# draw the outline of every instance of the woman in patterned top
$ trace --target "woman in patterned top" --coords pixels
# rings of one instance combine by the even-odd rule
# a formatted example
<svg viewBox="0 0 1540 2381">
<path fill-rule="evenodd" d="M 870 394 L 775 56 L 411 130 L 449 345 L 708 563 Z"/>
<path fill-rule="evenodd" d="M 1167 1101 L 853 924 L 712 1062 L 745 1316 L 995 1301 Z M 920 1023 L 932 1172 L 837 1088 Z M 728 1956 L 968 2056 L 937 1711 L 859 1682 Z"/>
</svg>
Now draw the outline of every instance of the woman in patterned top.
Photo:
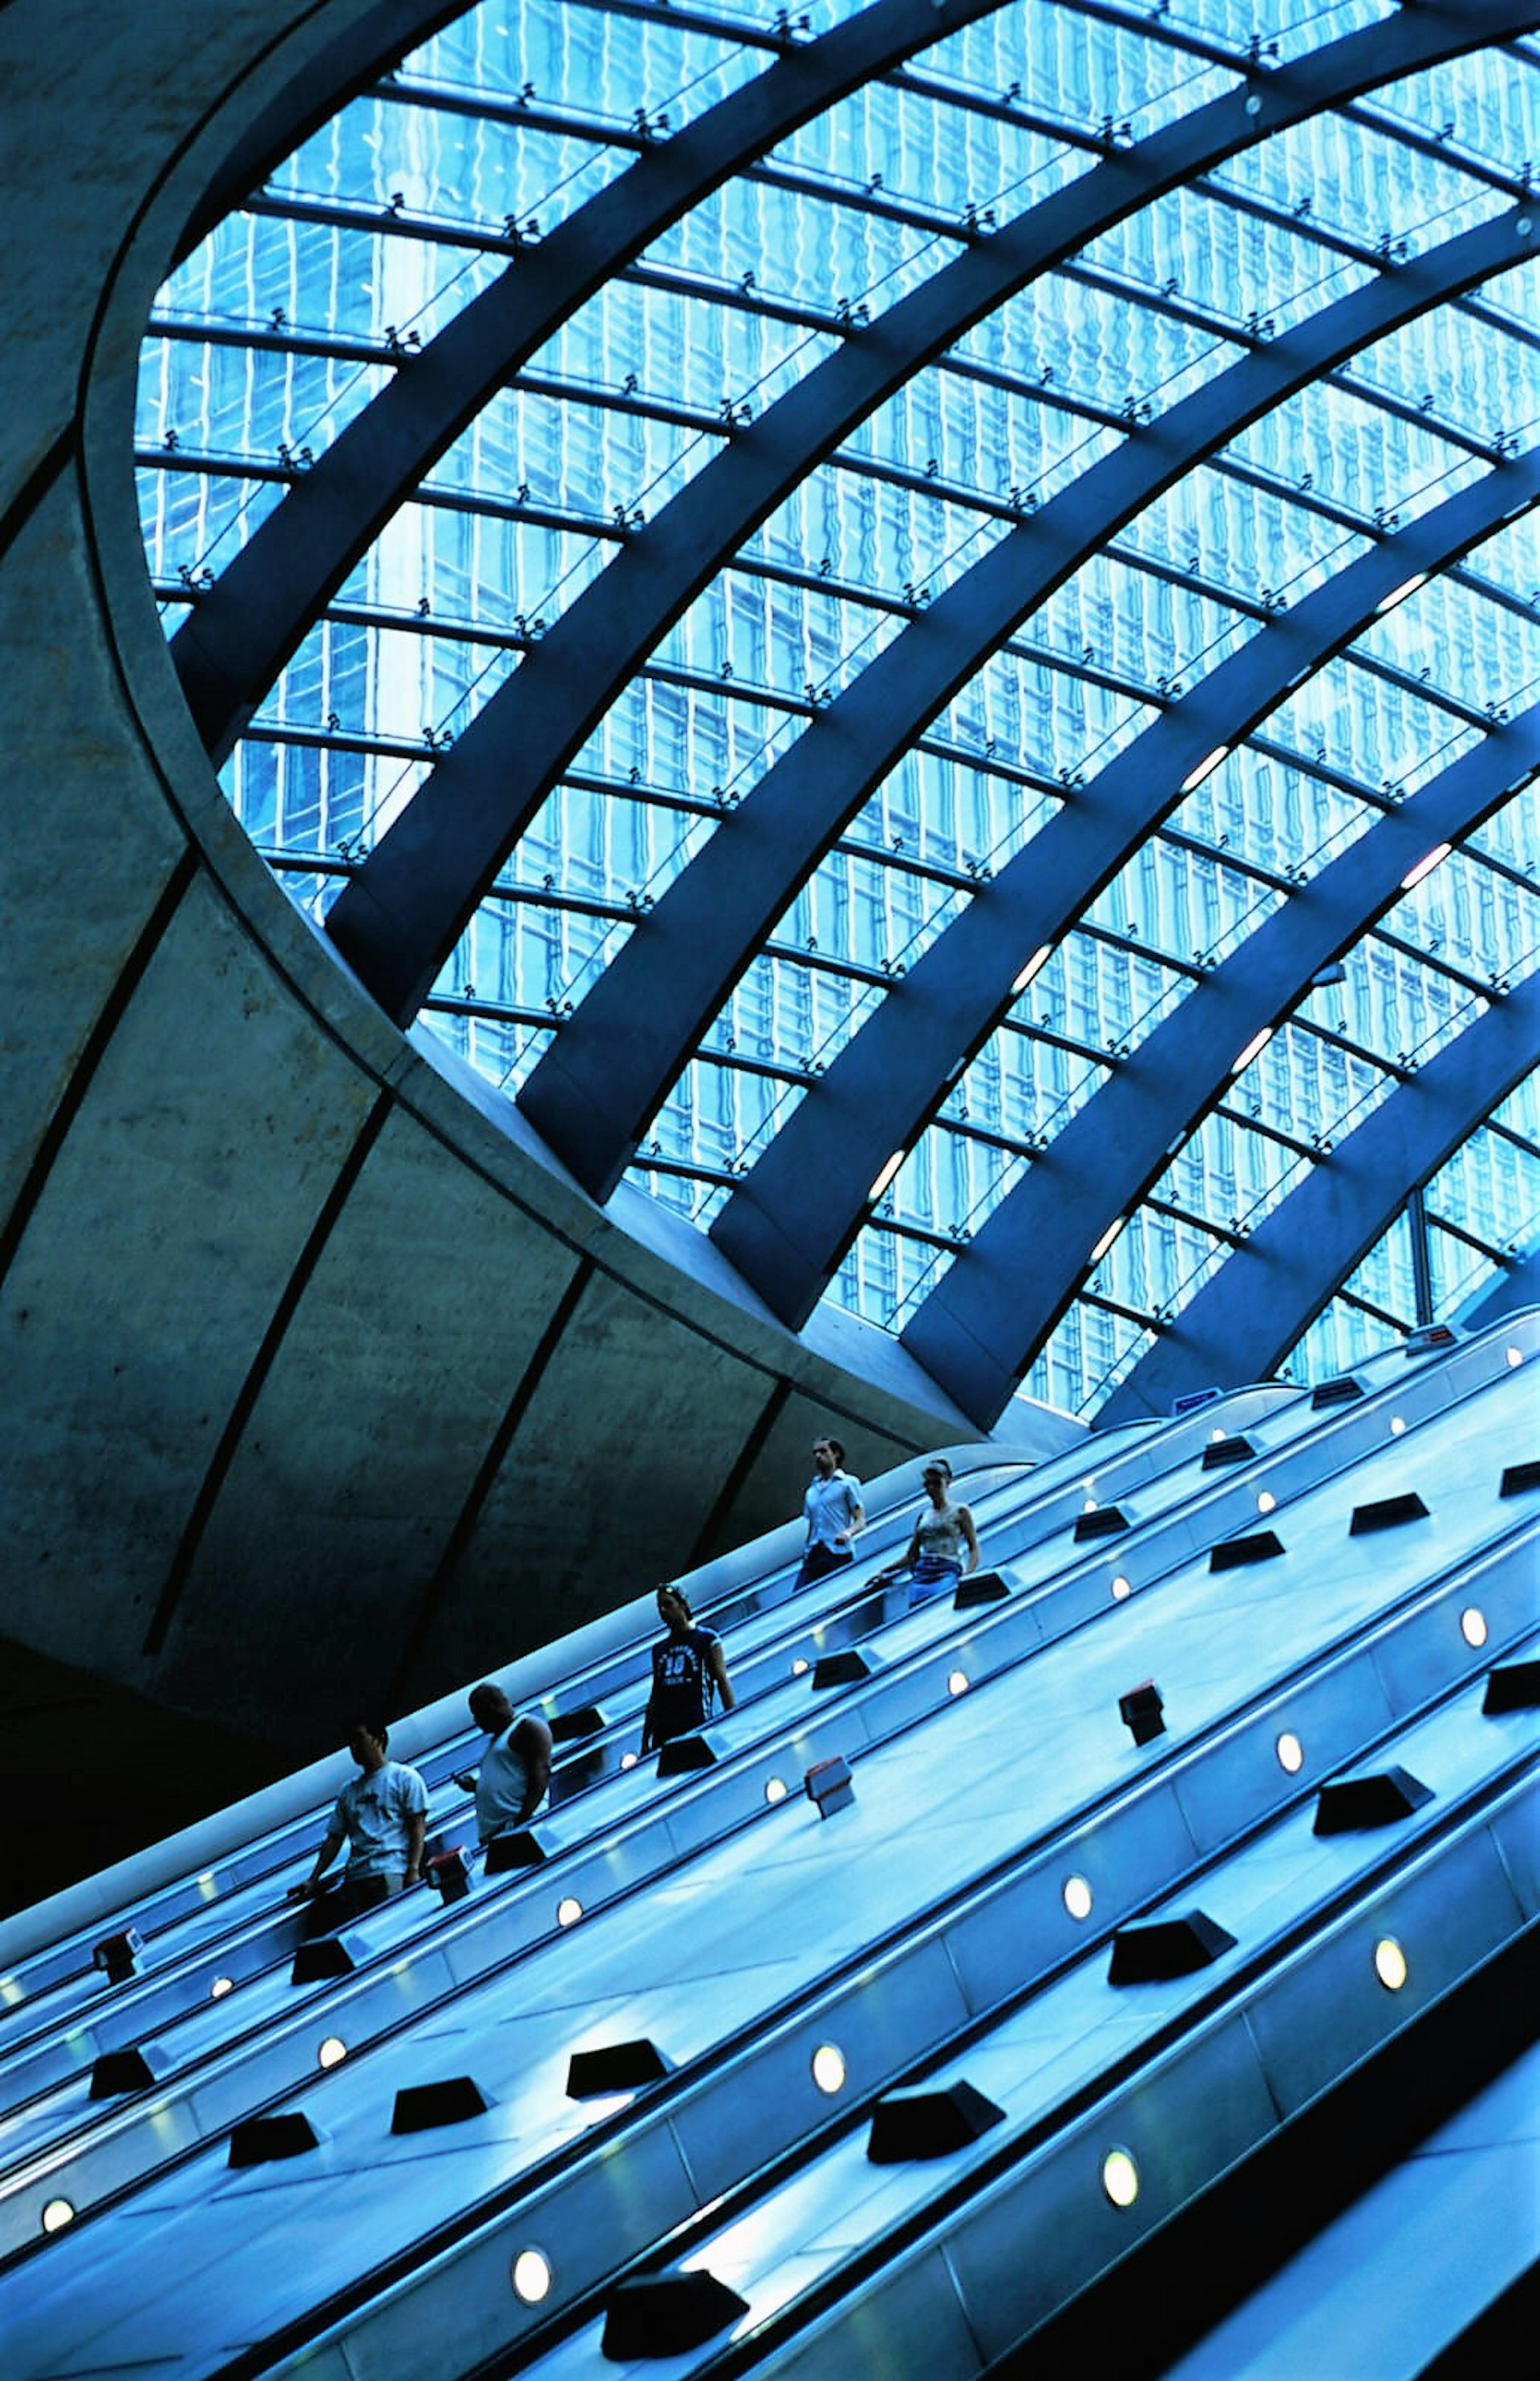
<svg viewBox="0 0 1540 2381">
<path fill-rule="evenodd" d="M 950 1503 L 951 1468 L 943 1457 L 926 1463 L 922 1477 L 929 1502 L 918 1515 L 909 1545 L 899 1560 L 874 1576 L 872 1585 L 887 1584 L 907 1569 L 911 1578 L 911 1603 L 950 1587 L 980 1563 L 980 1547 L 973 1518 L 967 1505 Z"/>
</svg>

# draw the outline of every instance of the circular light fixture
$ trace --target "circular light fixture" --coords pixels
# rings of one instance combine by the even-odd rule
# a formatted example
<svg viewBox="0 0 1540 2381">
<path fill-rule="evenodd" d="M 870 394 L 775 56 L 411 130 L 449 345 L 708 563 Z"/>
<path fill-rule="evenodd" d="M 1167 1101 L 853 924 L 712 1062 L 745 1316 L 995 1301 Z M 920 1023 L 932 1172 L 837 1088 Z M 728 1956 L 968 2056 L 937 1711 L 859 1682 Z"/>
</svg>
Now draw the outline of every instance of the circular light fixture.
<svg viewBox="0 0 1540 2381">
<path fill-rule="evenodd" d="M 1509 1346 L 1506 1350 L 1506 1361 L 1509 1368 L 1518 1368 L 1523 1361 L 1522 1351 L 1516 1346 Z"/>
<path fill-rule="evenodd" d="M 764 1797 L 766 1803 L 772 1805 L 778 1804 L 786 1798 L 788 1791 L 786 1781 L 777 1776 L 773 1776 L 766 1780 L 764 1790 Z"/>
<path fill-rule="evenodd" d="M 556 1920 L 559 1926 L 569 1927 L 579 1922 L 583 1914 L 583 1905 L 574 1897 L 567 1896 L 557 1904 Z"/>
<path fill-rule="evenodd" d="M 515 2295 L 524 2303 L 533 2305 L 542 2302 L 550 2290 L 553 2276 L 549 2259 L 537 2248 L 525 2248 L 515 2256 L 511 2268 L 511 2283 Z"/>
<path fill-rule="evenodd" d="M 947 1690 L 949 1694 L 954 1697 L 959 1696 L 967 1691 L 971 1683 L 968 1674 L 959 1669 L 955 1669 L 947 1676 Z"/>
<path fill-rule="evenodd" d="M 1303 1765 L 1304 1757 L 1303 1747 L 1298 1736 L 1291 1731 L 1284 1731 L 1277 1738 L 1276 1752 L 1279 1765 L 1289 1775 L 1296 1775 Z"/>
<path fill-rule="evenodd" d="M 1479 1649 L 1486 1643 L 1488 1632 L 1486 1620 L 1480 1608 L 1473 1606 L 1465 1609 L 1461 1616 L 1460 1627 L 1464 1642 L 1473 1649 Z"/>
<path fill-rule="evenodd" d="M 1131 2207 L 1140 2193 L 1140 2178 L 1136 2164 L 1131 2153 L 1120 2147 L 1114 2147 L 1107 2152 L 1102 2162 L 1101 2180 L 1104 2192 L 1113 2205 L 1120 2209 Z"/>
<path fill-rule="evenodd" d="M 1253 92 L 1248 94 L 1244 102 L 1244 112 L 1251 117 L 1254 117 L 1260 114 L 1262 109 L 1262 101 L 1259 93 Z"/>
<path fill-rule="evenodd" d="M 1277 1497 L 1271 1491 L 1264 1490 L 1258 1493 L 1256 1501 L 1258 1512 L 1265 1514 L 1272 1513 L 1277 1508 Z"/>
<path fill-rule="evenodd" d="M 621 1755 L 619 1766 L 622 1771 L 630 1770 L 637 1765 L 638 1756 L 634 1752 L 629 1751 Z"/>
<path fill-rule="evenodd" d="M 322 2041 L 317 2049 L 317 2063 L 324 2070 L 329 2070 L 342 2063 L 348 2055 L 347 2046 L 340 2037 L 331 2036 Z"/>
<path fill-rule="evenodd" d="M 74 2220 L 75 2209 L 71 2203 L 61 2197 L 48 2201 L 42 2209 L 41 2223 L 43 2234 L 51 2235 L 59 2232 Z"/>
<path fill-rule="evenodd" d="M 805 1657 L 798 1656 L 792 1660 L 790 1674 L 794 1677 L 805 1675 L 811 1667 Z"/>
<path fill-rule="evenodd" d="M 1110 1588 L 1112 1600 L 1117 1601 L 1126 1600 L 1131 1593 L 1131 1583 L 1127 1577 L 1119 1575 L 1113 1578 Z"/>
<path fill-rule="evenodd" d="M 1221 1444 L 1228 1435 L 1223 1426 L 1216 1426 L 1211 1430 L 1210 1436 L 1211 1444 Z"/>
<path fill-rule="evenodd" d="M 1398 1436 L 1404 1434 L 1407 1425 L 1403 1417 L 1398 1415 L 1392 1417 L 1389 1425 L 1390 1434 Z"/>
<path fill-rule="evenodd" d="M 1082 1507 L 1082 1511 L 1089 1514 L 1098 1510 L 1096 1499 L 1091 1496 L 1087 1496 Z"/>
<path fill-rule="evenodd" d="M 816 2087 L 826 2095 L 836 2095 L 844 2086 L 847 2070 L 844 2056 L 836 2045 L 825 2043 L 816 2049 L 812 2059 L 812 2075 Z"/>
<path fill-rule="evenodd" d="M 1065 1909 L 1071 1918 L 1077 1921 L 1083 1921 L 1090 1915 L 1094 1899 L 1092 1888 L 1087 1879 L 1079 1874 L 1074 1874 L 1066 1879 L 1062 1888 L 1062 1898 Z"/>
<path fill-rule="evenodd" d="M 233 1979 L 225 1975 L 218 1975 L 213 1980 L 210 1990 L 210 1997 L 215 1999 L 222 1997 L 233 1989 Z"/>
<path fill-rule="evenodd" d="M 1393 1937 L 1386 1936 L 1376 1943 L 1374 1955 L 1375 1971 L 1379 1981 L 1387 1991 L 1396 1992 L 1404 1987 L 1408 1975 L 1408 1964 L 1402 1948 Z"/>
</svg>

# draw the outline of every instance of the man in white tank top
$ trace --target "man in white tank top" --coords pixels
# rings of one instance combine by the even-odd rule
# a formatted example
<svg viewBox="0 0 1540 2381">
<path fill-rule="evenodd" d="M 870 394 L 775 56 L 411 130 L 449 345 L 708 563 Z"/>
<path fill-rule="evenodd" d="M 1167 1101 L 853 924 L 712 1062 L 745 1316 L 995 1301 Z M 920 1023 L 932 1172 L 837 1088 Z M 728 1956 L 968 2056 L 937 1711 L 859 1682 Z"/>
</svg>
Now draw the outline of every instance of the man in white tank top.
<svg viewBox="0 0 1540 2381">
<path fill-rule="evenodd" d="M 482 1682 L 470 1694 L 471 1716 L 490 1736 L 476 1776 L 475 1793 L 478 1831 L 482 1842 L 528 1824 L 544 1797 L 549 1782 L 553 1746 L 552 1735 L 544 1722 L 532 1715 L 518 1716 L 506 1691 L 494 1682 Z"/>
</svg>

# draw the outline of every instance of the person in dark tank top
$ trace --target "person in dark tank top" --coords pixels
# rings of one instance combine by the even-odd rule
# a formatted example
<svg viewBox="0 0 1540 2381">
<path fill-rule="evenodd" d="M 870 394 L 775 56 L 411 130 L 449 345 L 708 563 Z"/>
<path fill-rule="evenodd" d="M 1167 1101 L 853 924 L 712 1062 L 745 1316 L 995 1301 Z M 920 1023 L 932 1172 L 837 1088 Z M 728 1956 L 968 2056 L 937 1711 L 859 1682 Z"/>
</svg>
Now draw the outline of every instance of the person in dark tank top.
<svg viewBox="0 0 1540 2381">
<path fill-rule="evenodd" d="M 666 1582 L 657 1590 L 657 1609 L 668 1633 L 652 1651 L 653 1685 L 643 1719 L 642 1748 L 643 1754 L 671 1739 L 701 1728 L 710 1715 L 714 1697 L 719 1693 L 724 1710 L 732 1710 L 736 1702 L 721 1642 L 715 1630 L 696 1626 L 688 1598 L 677 1585 Z"/>
</svg>

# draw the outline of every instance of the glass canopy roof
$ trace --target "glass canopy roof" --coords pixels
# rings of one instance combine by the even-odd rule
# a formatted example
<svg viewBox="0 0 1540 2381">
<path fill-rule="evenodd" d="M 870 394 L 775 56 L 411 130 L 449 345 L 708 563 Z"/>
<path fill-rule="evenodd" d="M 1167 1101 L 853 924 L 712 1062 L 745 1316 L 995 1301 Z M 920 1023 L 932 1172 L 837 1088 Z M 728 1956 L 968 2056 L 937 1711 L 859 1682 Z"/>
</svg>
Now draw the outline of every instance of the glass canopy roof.
<svg viewBox="0 0 1540 2381">
<path fill-rule="evenodd" d="M 881 756 L 690 1029 L 617 1154 L 630 1180 L 708 1228 L 801 1109 L 837 1108 L 830 1068 L 1019 857 L 1071 813 L 1141 800 L 1163 729 L 1418 523 L 1449 550 L 1363 615 L 1131 830 L 926 1093 L 886 1162 L 866 1173 L 813 1287 L 887 1329 L 904 1330 L 1017 1186 L 1191 999 L 1345 852 L 1528 713 L 1540 696 L 1540 541 L 1533 494 L 1452 547 L 1456 501 L 1522 464 L 1540 435 L 1538 269 L 1517 246 L 1369 334 L 1361 311 L 1524 210 L 1540 142 L 1540 43 L 1512 38 L 1423 68 L 1257 135 L 1066 247 L 803 458 L 761 519 L 706 522 L 710 569 L 590 702 L 458 931 L 433 958 L 425 1021 L 494 1084 L 519 1095 L 556 1044 L 582 1047 L 586 998 L 715 839 L 748 828 L 756 786 L 784 811 L 821 752 L 1018 545 L 1067 521 L 1068 564 Z M 700 543 L 702 473 L 810 403 L 817 378 L 1002 246 L 1217 104 L 1283 88 L 1289 70 L 1366 30 L 1394 62 L 1391 0 L 1255 0 L 1243 43 L 1229 0 L 1145 6 L 940 0 L 885 66 L 703 188 L 632 255 L 618 250 L 385 508 L 335 588 L 294 623 L 290 653 L 247 701 L 222 774 L 236 812 L 294 899 L 318 919 L 369 881 L 371 857 L 564 619 L 602 619 L 617 571 L 678 519 Z M 138 451 L 145 541 L 174 641 L 341 440 L 483 293 L 538 261 L 629 173 L 709 132 L 736 96 L 861 11 L 485 0 L 346 104 L 188 257 L 161 293 L 142 357 Z M 1216 1097 L 1195 1098 L 1135 1208 L 1088 1244 L 1060 1315 L 1024 1354 L 1032 1394 L 1093 1415 L 1161 1327 L 1347 1134 L 1534 968 L 1537 805 L 1532 762 L 1289 999 Z M 1532 1073 L 1473 1131 L 1309 1327 L 1294 1367 L 1321 1374 L 1456 1302 L 1537 1227 L 1540 1100 Z M 1197 419 L 1222 380 L 1236 402 L 1100 531 L 1096 493 Z M 1241 401 L 1253 375 L 1317 327 L 1324 359 L 1265 403 Z"/>
</svg>

